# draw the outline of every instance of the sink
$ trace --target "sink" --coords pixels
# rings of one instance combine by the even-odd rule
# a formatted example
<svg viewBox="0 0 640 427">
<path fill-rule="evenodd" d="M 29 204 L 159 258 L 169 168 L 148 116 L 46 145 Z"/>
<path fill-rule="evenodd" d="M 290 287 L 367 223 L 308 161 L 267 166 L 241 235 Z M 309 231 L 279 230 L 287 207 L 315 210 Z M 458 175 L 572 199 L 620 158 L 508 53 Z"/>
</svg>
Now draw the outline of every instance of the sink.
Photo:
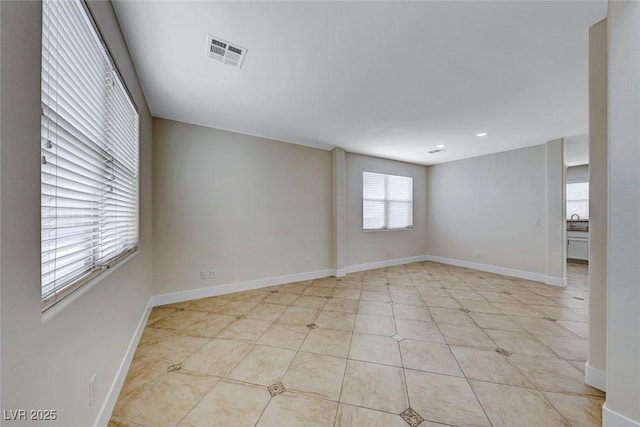
<svg viewBox="0 0 640 427">
<path fill-rule="evenodd" d="M 567 220 L 567 230 L 570 231 L 589 231 L 589 221 L 587 220 L 581 220 L 570 222 L 572 221 Z"/>
</svg>

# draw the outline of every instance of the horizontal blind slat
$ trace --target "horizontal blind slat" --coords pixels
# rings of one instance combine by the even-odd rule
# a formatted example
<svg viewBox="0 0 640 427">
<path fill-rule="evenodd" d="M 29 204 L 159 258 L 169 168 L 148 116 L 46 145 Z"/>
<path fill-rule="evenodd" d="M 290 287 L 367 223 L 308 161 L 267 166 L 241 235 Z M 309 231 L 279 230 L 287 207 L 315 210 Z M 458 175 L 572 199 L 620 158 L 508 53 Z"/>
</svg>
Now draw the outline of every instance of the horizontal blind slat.
<svg viewBox="0 0 640 427">
<path fill-rule="evenodd" d="M 80 0 L 64 1 L 44 0 L 42 25 L 41 146 L 44 161 L 41 168 L 41 252 L 42 276 L 41 293 L 45 309 L 102 271 L 101 264 L 117 262 L 138 246 L 138 113 L 96 31 L 93 23 Z"/>
</svg>

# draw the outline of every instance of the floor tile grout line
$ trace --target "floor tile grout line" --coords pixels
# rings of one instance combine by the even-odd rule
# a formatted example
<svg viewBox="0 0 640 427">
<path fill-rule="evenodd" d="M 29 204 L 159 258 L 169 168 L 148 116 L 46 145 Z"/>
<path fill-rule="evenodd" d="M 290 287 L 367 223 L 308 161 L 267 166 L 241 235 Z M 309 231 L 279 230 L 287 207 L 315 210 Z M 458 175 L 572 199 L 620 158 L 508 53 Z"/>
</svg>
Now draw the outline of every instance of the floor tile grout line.
<svg viewBox="0 0 640 427">
<path fill-rule="evenodd" d="M 406 376 L 405 365 L 401 346 L 400 341 L 396 342 L 396 343 L 400 357 L 401 366 L 401 370 L 404 386 L 408 408 L 405 408 L 405 410 L 413 407 L 411 402 L 411 398 L 408 389 L 408 384 Z M 394 322 L 395 334 L 399 335 L 398 328 L 397 330 L 396 313 L 395 306 L 392 306 L 393 320 Z M 423 414 L 417 414 L 424 420 Z M 430 317 L 431 315 L 430 311 L 429 313 Z M 426 304 L 424 307 L 426 308 Z"/>
<path fill-rule="evenodd" d="M 342 395 L 347 374 L 347 370 L 349 365 L 349 359 L 353 338 L 355 326 L 355 323 L 357 319 L 357 313 L 354 317 L 354 322 L 350 332 L 350 336 L 349 345 L 347 349 L 345 368 L 343 374 L 340 390 L 338 398 L 338 403 L 336 407 L 336 411 L 334 417 L 334 421 L 333 425 L 336 427 L 338 420 L 338 414 L 340 407 L 341 403 Z M 360 298 L 358 298 L 356 305 L 356 314 L 359 308 L 360 302 Z"/>
<path fill-rule="evenodd" d="M 304 339 L 302 341 L 288 365 L 286 369 L 281 376 L 280 382 L 282 383 L 284 387 L 286 393 L 286 385 L 284 385 L 283 381 L 291 366 L 293 362 L 298 355 L 302 346 L 309 335 L 311 330 L 308 329 Z M 264 415 L 267 408 L 270 404 L 272 400 L 275 396 L 271 396 L 268 402 L 263 409 L 256 421 L 255 425 L 256 427 Z M 304 295 L 304 291 L 308 288 L 312 286 L 313 282 L 318 279 L 314 279 L 309 284 L 305 286 L 303 290 L 289 306 L 292 307 L 295 302 Z M 316 310 L 316 315 L 312 323 L 316 321 L 322 309 L 328 300 L 325 300 L 320 308 Z M 273 324 L 283 316 L 287 309 L 281 315 Z"/>
<path fill-rule="evenodd" d="M 266 387 L 261 384 L 252 384 L 254 385 L 258 385 L 258 386 L 267 388 L 267 393 L 269 393 L 269 399 L 257 418 L 255 423 L 254 426 L 257 426 L 260 421 L 261 420 L 271 401 L 275 396 L 271 396 L 271 392 L 269 392 L 268 388 L 269 386 Z M 266 334 L 269 329 L 271 329 L 271 326 L 275 325 L 276 323 L 284 314 L 290 307 L 293 307 L 293 303 L 297 301 L 303 294 L 305 289 L 310 286 L 310 284 L 308 285 L 304 285 L 304 288 L 301 293 L 297 295 L 295 299 L 287 306 L 288 308 L 284 310 L 283 311 L 277 319 L 276 319 L 272 322 L 270 327 L 264 333 Z M 297 354 L 297 350 L 296 353 L 289 363 L 289 366 L 287 366 L 287 371 L 288 371 L 291 364 L 295 358 L 298 353 Z M 297 348 L 300 349 L 300 348 L 306 339 L 309 334 L 308 330 L 307 333 L 302 341 L 302 342 L 299 347 Z M 256 343 L 261 338 L 265 335 L 263 333 L 257 341 L 256 339 Z M 235 367 L 234 368 L 230 370 L 227 374 L 227 375 L 231 374 L 231 373 Z M 282 379 L 286 375 L 286 371 L 282 375 Z M 236 362 L 236 367 L 240 362 L 239 360 L 237 364 Z M 277 290 L 276 288 L 276 292 L 280 287 L 279 285 Z M 282 380 L 279 381 L 282 382 Z M 278 348 L 280 347 L 275 347 Z M 248 383 L 251 384 L 253 383 Z"/>
<path fill-rule="evenodd" d="M 202 395 L 198 400 L 185 414 L 176 424 L 176 426 L 180 425 L 196 407 L 219 383 L 221 379 L 222 378 L 218 377 L 213 376 L 218 379 L 217 380 L 215 384 L 204 393 Z"/>
<path fill-rule="evenodd" d="M 487 412 L 472 386 L 463 369 L 457 357 L 455 357 L 455 353 L 451 350 L 451 346 L 442 332 L 438 323 L 434 321 L 434 323 L 441 334 L 442 335 L 449 350 L 457 364 L 460 370 L 463 374 L 465 381 L 473 393 L 478 403 L 482 409 L 488 422 L 493 426 L 493 424 Z M 486 332 L 485 335 L 489 335 Z"/>
</svg>

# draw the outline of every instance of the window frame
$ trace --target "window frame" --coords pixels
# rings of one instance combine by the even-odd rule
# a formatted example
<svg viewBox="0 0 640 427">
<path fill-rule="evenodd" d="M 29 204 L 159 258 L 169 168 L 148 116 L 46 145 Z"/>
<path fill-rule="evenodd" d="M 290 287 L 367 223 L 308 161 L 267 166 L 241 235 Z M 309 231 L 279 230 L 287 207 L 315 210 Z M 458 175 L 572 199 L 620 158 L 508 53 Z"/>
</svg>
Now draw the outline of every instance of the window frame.
<svg viewBox="0 0 640 427">
<path fill-rule="evenodd" d="M 118 87 L 125 98 L 129 103 L 135 113 L 135 138 L 135 161 L 131 163 L 134 168 L 135 178 L 127 181 L 134 185 L 135 196 L 131 199 L 134 209 L 132 217 L 135 230 L 135 237 L 133 246 L 120 251 L 115 250 L 116 255 L 106 259 L 100 264 L 96 263 L 75 279 L 56 289 L 55 285 L 51 294 L 44 298 L 42 292 L 43 287 L 42 274 L 43 262 L 41 257 L 41 263 L 40 286 L 43 321 L 59 311 L 85 292 L 92 288 L 139 253 L 140 241 L 140 134 L 141 122 L 140 111 L 102 34 L 90 9 L 85 0 L 77 0 L 73 2 L 80 6 L 88 24 L 99 44 L 98 48 L 101 52 L 111 73 L 116 80 L 113 85 Z M 102 173 L 106 173 L 109 167 L 114 168 L 113 162 L 106 162 L 101 169 Z M 40 117 L 41 123 L 45 115 L 43 105 Z M 89 139 L 95 144 L 101 143 L 86 135 L 84 136 Z M 41 48 L 41 55 L 44 55 L 44 44 Z M 106 218 L 103 211 L 100 218 Z M 45 25 L 44 15 L 41 25 Z M 41 167 L 41 186 L 43 181 Z M 40 225 L 42 231 L 42 213 Z M 120 146 L 115 143 L 111 147 Z M 40 67 L 45 67 L 43 61 Z M 101 117 L 106 117 L 106 113 Z M 41 210 L 43 205 L 41 200 Z"/>
<path fill-rule="evenodd" d="M 577 202 L 586 203 L 586 216 L 584 217 L 580 216 L 579 221 L 585 220 L 589 220 L 590 216 L 590 199 L 589 188 L 590 186 L 588 181 L 573 181 L 565 183 L 565 199 L 566 221 L 571 221 L 571 214 L 568 208 L 569 202 Z M 576 199 L 568 199 L 570 185 L 582 185 L 586 185 L 586 198 Z"/>
<path fill-rule="evenodd" d="M 410 175 L 406 175 L 373 169 L 363 168 L 360 177 L 360 185 L 362 205 L 361 213 L 362 213 L 361 231 L 366 232 L 403 231 L 412 230 L 414 222 L 414 177 Z M 366 228 L 364 223 L 365 219 L 364 211 L 365 207 L 365 201 L 369 200 L 374 201 L 381 201 L 378 199 L 366 199 L 364 196 L 364 173 L 371 173 L 385 176 L 385 198 L 383 199 L 384 205 L 384 222 L 385 226 L 381 228 Z M 389 202 L 410 202 L 411 222 L 410 226 L 404 227 L 388 227 L 389 221 Z M 390 200 L 388 196 L 388 176 L 407 178 L 411 179 L 411 200 L 407 201 L 403 200 Z"/>
</svg>

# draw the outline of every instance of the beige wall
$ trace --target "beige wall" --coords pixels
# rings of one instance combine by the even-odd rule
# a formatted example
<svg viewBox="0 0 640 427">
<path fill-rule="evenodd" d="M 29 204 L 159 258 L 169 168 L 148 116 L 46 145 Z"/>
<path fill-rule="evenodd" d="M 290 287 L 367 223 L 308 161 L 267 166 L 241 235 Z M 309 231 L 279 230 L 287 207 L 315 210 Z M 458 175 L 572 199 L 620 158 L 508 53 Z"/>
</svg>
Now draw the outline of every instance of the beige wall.
<svg viewBox="0 0 640 427">
<path fill-rule="evenodd" d="M 538 274 L 546 276 L 546 258 L 547 174 L 546 170 L 547 156 L 546 144 L 521 149 L 436 165 L 428 167 L 428 203 L 427 222 L 429 255 Z M 541 226 L 533 226 L 533 221 L 540 218 Z M 558 189 L 562 186 L 559 180 Z"/>
<path fill-rule="evenodd" d="M 368 263 L 380 262 L 395 259 L 427 255 L 426 188 L 427 179 L 425 166 L 406 163 L 351 153 L 347 153 L 346 158 L 346 258 L 347 268 Z M 413 177 L 414 208 L 413 217 L 414 227 L 410 230 L 362 231 L 362 174 L 363 170 Z"/>
<path fill-rule="evenodd" d="M 640 2 L 609 1 L 608 10 L 608 142 L 609 146 L 608 193 L 609 198 L 608 213 L 607 311 L 607 355 L 606 365 L 607 395 L 603 423 L 605 427 L 623 427 L 640 426 L 640 262 L 640 225 L 640 170 L 638 166 L 640 151 Z"/>
<path fill-rule="evenodd" d="M 545 225 L 547 231 L 546 252 L 546 267 L 547 283 L 566 287 L 566 262 L 567 242 L 566 219 L 566 185 L 564 155 L 564 139 L 546 142 L 545 147 L 547 161 L 546 168 L 546 186 L 547 196 Z"/>
<path fill-rule="evenodd" d="M 332 176 L 331 153 L 327 151 L 162 119 L 154 119 L 154 294 L 161 294 L 332 268 Z M 218 276 L 212 280 L 200 280 L 200 272 L 215 269 Z"/>
<path fill-rule="evenodd" d="M 39 165 L 40 115 L 41 2 L 6 2 L 0 3 L 2 21 L 0 43 L 2 70 L 0 85 L 2 94 L 0 111 L 2 115 L 0 180 L 2 200 L 0 229 L 1 325 L 2 397 L 1 408 L 6 409 L 57 409 L 58 421 L 45 423 L 51 426 L 89 426 L 93 424 L 105 399 L 132 337 L 151 295 L 151 119 L 110 3 L 95 2 L 90 6 L 141 113 L 141 184 L 140 247 L 139 254 L 51 318 L 43 322 L 40 295 L 40 169 Z M 96 373 L 96 401 L 92 407 L 88 407 L 88 381 Z M 28 426 L 36 423 L 3 421 L 3 426 Z"/>
<path fill-rule="evenodd" d="M 607 21 L 603 20 L 589 29 L 589 120 L 590 124 L 589 149 L 590 164 L 589 171 L 589 218 L 589 320 L 589 349 L 585 375 L 586 383 L 603 390 L 605 389 L 606 354 L 607 258 L 607 168 L 607 151 L 608 147 L 607 140 Z"/>
</svg>

